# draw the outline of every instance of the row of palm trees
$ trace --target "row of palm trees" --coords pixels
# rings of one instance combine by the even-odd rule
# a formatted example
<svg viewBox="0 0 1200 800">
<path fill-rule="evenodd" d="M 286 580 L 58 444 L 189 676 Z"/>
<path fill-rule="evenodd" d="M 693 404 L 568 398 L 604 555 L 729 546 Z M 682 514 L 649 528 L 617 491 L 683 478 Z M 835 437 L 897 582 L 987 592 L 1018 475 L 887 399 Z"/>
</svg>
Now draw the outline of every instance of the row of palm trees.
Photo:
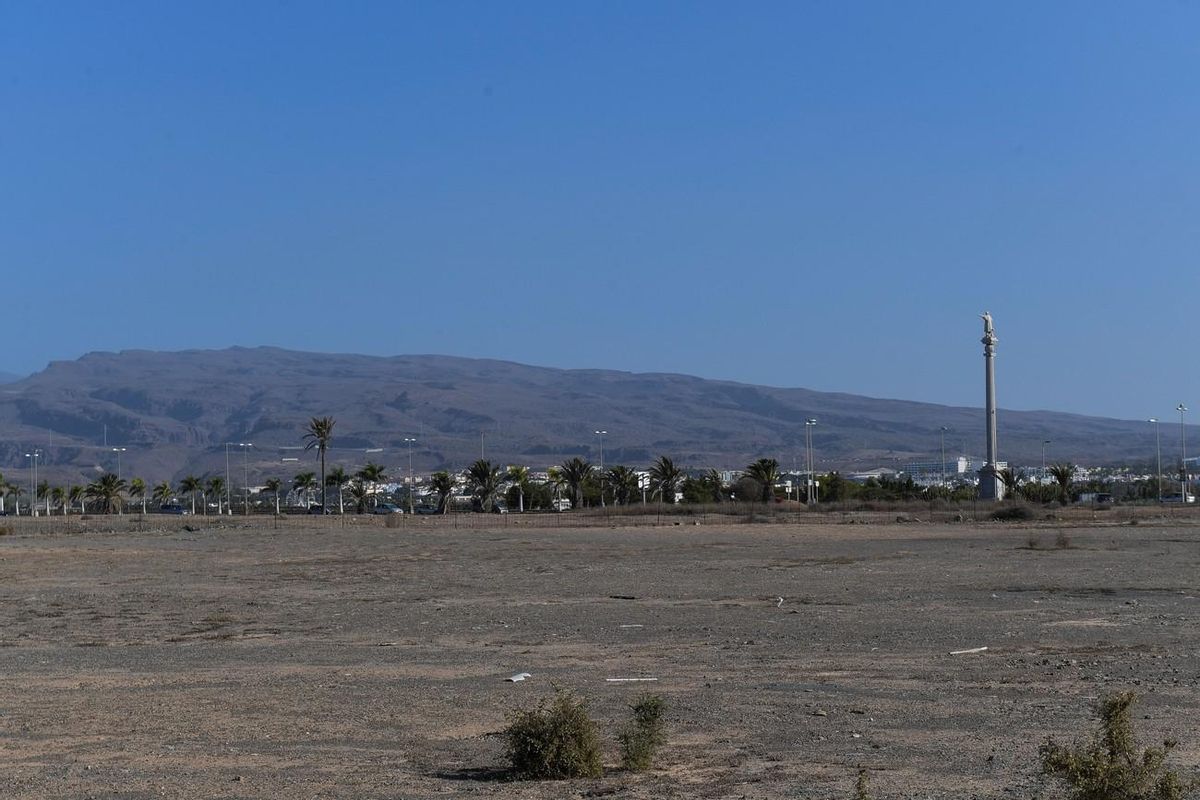
<svg viewBox="0 0 1200 800">
<path fill-rule="evenodd" d="M 146 484 L 139 478 L 128 482 L 111 473 L 107 473 L 85 485 L 58 486 L 52 487 L 44 480 L 35 487 L 34 494 L 26 508 L 28 514 L 33 514 L 35 505 L 40 508 L 44 502 L 45 514 L 50 516 L 56 508 L 66 515 L 77 505 L 80 513 L 86 513 L 90 505 L 92 510 L 105 513 L 120 513 L 125 495 L 141 499 L 145 512 Z M 28 493 L 22 485 L 4 481 L 0 475 L 0 513 L 8 513 L 7 503 L 11 499 L 13 513 L 19 516 L 21 512 L 20 498 Z"/>
</svg>

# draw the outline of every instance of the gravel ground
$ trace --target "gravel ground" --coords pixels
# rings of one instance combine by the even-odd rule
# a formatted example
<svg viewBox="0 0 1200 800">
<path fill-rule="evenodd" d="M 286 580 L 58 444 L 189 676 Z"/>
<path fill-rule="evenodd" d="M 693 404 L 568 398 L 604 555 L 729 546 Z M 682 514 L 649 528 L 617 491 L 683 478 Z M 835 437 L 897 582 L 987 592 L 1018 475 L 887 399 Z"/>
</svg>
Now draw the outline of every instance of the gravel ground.
<svg viewBox="0 0 1200 800">
<path fill-rule="evenodd" d="M 1147 739 L 1179 738 L 1178 761 L 1194 765 L 1200 756 L 1198 530 L 1192 525 L 1081 525 L 1062 530 L 1070 546 L 1056 547 L 1059 529 L 968 525 L 675 525 L 653 528 L 522 526 L 518 518 L 472 529 L 437 524 L 405 529 L 273 525 L 111 533 L 41 530 L 0 537 L 0 796 L 9 798 L 421 798 L 467 795 L 513 798 L 848 798 L 858 769 L 867 769 L 875 796 L 937 798 L 1055 796 L 1036 774 L 1036 749 L 1048 734 L 1071 739 L 1091 726 L 1090 704 L 1104 692 L 1138 690 L 1138 721 Z M 506 781 L 501 737 L 507 713 L 549 697 L 556 685 L 582 693 L 607 736 L 607 775 L 598 780 L 537 783 Z M 670 736 L 658 769 L 640 776 L 621 772 L 611 733 L 639 691 L 660 691 L 669 701 Z M 657 682 L 611 683 L 606 678 L 657 678 Z M 503 680 L 521 670 L 533 676 L 520 684 Z"/>
</svg>

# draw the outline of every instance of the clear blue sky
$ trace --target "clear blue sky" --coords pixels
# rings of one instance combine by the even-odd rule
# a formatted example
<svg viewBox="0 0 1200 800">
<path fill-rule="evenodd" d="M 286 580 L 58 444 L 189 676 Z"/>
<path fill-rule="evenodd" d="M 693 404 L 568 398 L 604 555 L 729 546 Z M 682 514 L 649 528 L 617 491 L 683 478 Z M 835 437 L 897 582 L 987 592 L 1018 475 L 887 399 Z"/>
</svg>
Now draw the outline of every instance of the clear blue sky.
<svg viewBox="0 0 1200 800">
<path fill-rule="evenodd" d="M 901 3 L 391 2 L 17 3 L 0 0 L 0 226 L 2 371 L 26 373 L 91 350 L 257 345 L 381 354 L 448 353 L 558 366 L 660 371 L 957 404 L 982 404 L 981 311 L 996 319 L 1001 406 L 1165 419 L 1180 400 L 1200 410 L 1196 307 L 1200 278 L 1200 5 L 1184 3 Z"/>
</svg>

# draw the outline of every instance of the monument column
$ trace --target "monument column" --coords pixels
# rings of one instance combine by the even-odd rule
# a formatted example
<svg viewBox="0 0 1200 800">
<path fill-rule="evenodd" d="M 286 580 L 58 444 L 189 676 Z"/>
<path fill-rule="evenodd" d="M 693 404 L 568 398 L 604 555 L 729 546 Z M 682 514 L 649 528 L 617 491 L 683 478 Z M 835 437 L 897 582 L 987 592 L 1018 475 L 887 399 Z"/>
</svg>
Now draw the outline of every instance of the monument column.
<svg viewBox="0 0 1200 800">
<path fill-rule="evenodd" d="M 1004 488 L 998 474 L 997 418 L 994 365 L 995 347 L 997 342 L 990 312 L 985 312 L 981 317 L 984 323 L 984 334 L 981 341 L 984 345 L 985 371 L 986 447 L 986 463 L 979 471 L 979 498 L 983 500 L 1001 500 L 1004 495 Z"/>
</svg>

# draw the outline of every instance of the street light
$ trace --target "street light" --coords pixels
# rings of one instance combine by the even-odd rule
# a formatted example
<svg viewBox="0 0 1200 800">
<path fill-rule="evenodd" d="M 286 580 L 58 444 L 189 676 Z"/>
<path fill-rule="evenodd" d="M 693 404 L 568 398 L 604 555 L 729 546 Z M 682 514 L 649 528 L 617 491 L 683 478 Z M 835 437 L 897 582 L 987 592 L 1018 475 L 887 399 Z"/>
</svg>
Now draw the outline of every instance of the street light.
<svg viewBox="0 0 1200 800">
<path fill-rule="evenodd" d="M 593 433 L 599 437 L 600 451 L 600 487 L 601 491 L 600 495 L 601 503 L 601 508 L 605 507 L 605 502 L 604 491 L 605 487 L 604 478 L 604 437 L 608 432 L 605 430 L 595 430 Z"/>
<path fill-rule="evenodd" d="M 944 489 L 947 484 L 945 446 L 945 433 L 951 430 L 947 427 L 943 426 L 940 428 L 941 440 L 941 484 Z"/>
<path fill-rule="evenodd" d="M 413 491 L 416 487 L 416 481 L 413 480 L 413 444 L 416 439 L 405 438 L 403 443 L 408 445 L 408 512 L 411 516 L 413 512 Z"/>
<path fill-rule="evenodd" d="M 249 496 L 248 473 L 248 449 L 254 446 L 252 443 L 239 443 L 238 446 L 243 450 L 243 460 L 244 474 L 243 478 L 244 486 L 244 515 L 249 516 Z M 232 509 L 230 511 L 232 515 Z"/>
<path fill-rule="evenodd" d="M 230 462 L 230 454 L 229 447 L 234 446 L 242 448 L 245 454 L 244 448 L 252 447 L 252 443 L 239 443 L 225 442 L 226 468 L 226 479 L 225 483 L 227 511 L 228 515 L 232 515 L 232 504 Z"/>
<path fill-rule="evenodd" d="M 1039 484 L 1045 484 L 1046 470 L 1045 449 L 1046 445 L 1052 443 L 1052 440 L 1043 440 L 1041 446 L 1041 473 L 1039 479 Z"/>
<path fill-rule="evenodd" d="M 36 491 L 37 459 L 42 455 L 39 450 L 35 450 L 30 453 L 26 453 L 25 457 L 30 459 L 31 464 L 30 469 L 30 484 L 31 488 L 30 495 L 30 506 L 31 516 L 35 517 L 38 516 Z M 15 501 L 17 504 L 17 512 L 19 516 L 19 501 Z"/>
<path fill-rule="evenodd" d="M 1158 418 L 1151 418 L 1147 420 L 1155 425 L 1156 443 L 1156 462 L 1157 468 L 1156 475 L 1157 497 L 1160 504 L 1162 503 L 1162 476 L 1161 453 L 1160 427 Z"/>
<path fill-rule="evenodd" d="M 812 429 L 817 423 L 816 418 L 810 418 L 805 421 L 805 425 L 807 456 L 806 460 L 807 482 L 806 505 L 811 506 L 814 502 L 814 464 L 812 452 Z"/>
<path fill-rule="evenodd" d="M 117 475 L 119 481 L 121 477 L 121 453 L 126 452 L 127 448 L 123 447 L 112 447 L 111 450 L 116 453 L 117 465 Z"/>
<path fill-rule="evenodd" d="M 1188 474 L 1186 464 L 1186 431 L 1184 423 L 1184 414 L 1188 409 L 1181 403 L 1176 407 L 1180 414 L 1181 438 L 1181 502 L 1186 504 L 1188 500 Z"/>
</svg>

